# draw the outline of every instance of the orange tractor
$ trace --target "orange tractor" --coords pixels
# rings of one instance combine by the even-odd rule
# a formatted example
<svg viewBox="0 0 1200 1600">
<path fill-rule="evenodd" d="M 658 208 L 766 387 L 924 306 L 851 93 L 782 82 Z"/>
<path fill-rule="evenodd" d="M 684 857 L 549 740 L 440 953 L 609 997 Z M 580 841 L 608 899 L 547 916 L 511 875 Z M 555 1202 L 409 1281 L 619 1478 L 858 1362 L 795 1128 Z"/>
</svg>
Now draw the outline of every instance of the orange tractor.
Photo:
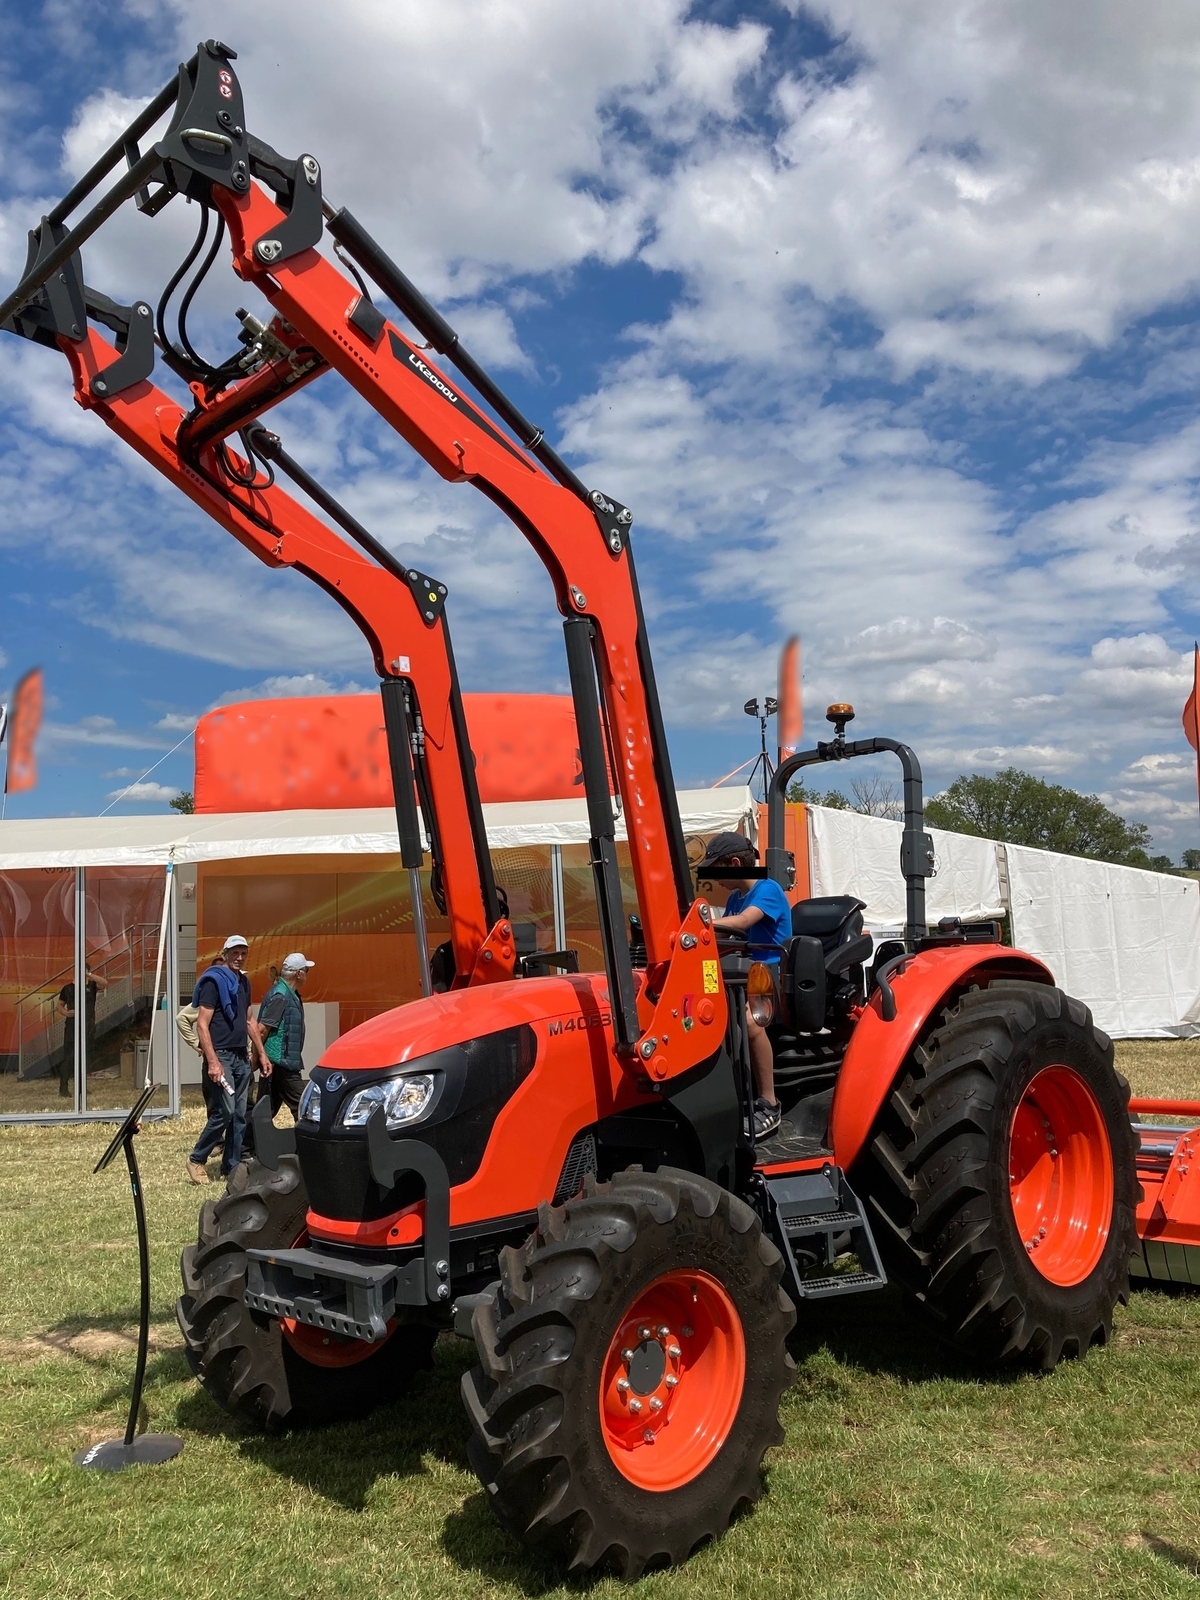
<svg viewBox="0 0 1200 1600">
<path fill-rule="evenodd" d="M 478 1362 L 462 1382 L 474 1464 L 498 1517 L 517 1538 L 581 1570 L 611 1561 L 627 1576 L 685 1557 L 760 1493 L 764 1452 L 781 1438 L 778 1405 L 792 1373 L 786 1337 L 807 1303 L 903 1283 L 945 1337 L 984 1359 L 1050 1366 L 1107 1338 L 1130 1273 L 1184 1280 L 1200 1223 L 1189 1133 L 1133 1126 L 1109 1041 L 1038 960 L 1001 945 L 996 927 L 925 926 L 924 881 L 933 868 L 916 757 L 890 740 L 845 741 L 843 707 L 834 739 L 784 765 L 773 781 L 765 872 L 788 883 L 782 828 L 784 784 L 798 766 L 892 749 L 905 767 L 906 939 L 876 952 L 852 897 L 799 901 L 777 980 L 716 932 L 685 852 L 624 505 L 584 485 L 463 349 L 454 332 L 349 213 L 325 202 L 317 159 L 284 157 L 248 132 L 232 50 L 209 40 L 32 234 L 26 275 L 0 307 L 0 325 L 67 354 L 78 399 L 269 566 L 294 566 L 321 585 L 361 626 L 382 682 L 401 854 L 419 912 L 427 840 L 433 891 L 452 929 L 423 972 L 423 995 L 339 1038 L 311 1074 L 294 1131 L 256 1114 L 256 1157 L 201 1214 L 198 1242 L 183 1252 L 179 1319 L 196 1376 L 222 1405 L 267 1426 L 345 1419 L 400 1393 L 448 1327 L 474 1342 Z M 491 865 L 446 622 L 446 586 L 403 565 L 290 457 L 261 414 L 334 368 L 449 482 L 472 482 L 512 520 L 546 565 L 562 617 L 588 810 L 604 973 L 579 974 L 571 951 L 521 954 Z M 200 235 L 157 305 L 120 306 L 85 284 L 79 248 L 128 199 L 151 217 L 180 192 L 199 204 Z M 203 359 L 187 336 L 186 308 L 227 235 L 235 273 L 270 302 L 268 323 L 241 311 L 240 348 L 220 363 Z M 778 1134 L 756 1144 L 746 1016 L 770 1026 L 786 1116 Z M 627 827 L 639 929 L 631 946 L 618 866 L 611 775 Z M 188 385 L 187 409 L 152 382 L 157 360 Z M 369 280 L 418 331 L 420 346 L 371 298 Z M 289 476 L 358 549 L 281 488 Z M 126 170 L 70 228 L 66 220 L 121 165 Z M 181 301 L 172 338 L 168 303 L 199 260 Z M 431 347 L 457 369 L 473 396 L 433 362 Z M 328 231 L 345 272 L 317 249 Z M 143 153 L 141 143 L 168 111 L 171 122 Z"/>
</svg>

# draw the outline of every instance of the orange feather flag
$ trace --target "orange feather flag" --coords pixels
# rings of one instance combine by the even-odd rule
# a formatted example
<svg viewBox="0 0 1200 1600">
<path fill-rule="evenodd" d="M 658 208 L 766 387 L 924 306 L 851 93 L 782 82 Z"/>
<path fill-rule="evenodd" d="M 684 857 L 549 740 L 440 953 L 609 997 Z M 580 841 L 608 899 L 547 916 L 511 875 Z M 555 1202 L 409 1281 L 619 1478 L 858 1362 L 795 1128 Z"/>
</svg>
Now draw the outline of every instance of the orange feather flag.
<svg viewBox="0 0 1200 1600">
<path fill-rule="evenodd" d="M 1200 643 L 1196 643 L 1194 652 L 1193 686 L 1184 708 L 1182 718 L 1183 728 L 1189 743 L 1197 753 L 1197 779 L 1198 799 L 1200 799 L 1200 722 L 1198 722 L 1198 703 L 1200 696 Z"/>
<path fill-rule="evenodd" d="M 799 750 L 803 732 L 803 715 L 801 681 L 801 650 L 799 636 L 792 636 L 785 645 L 780 658 L 778 686 L 778 703 L 777 724 L 779 743 L 779 761 L 784 761 Z"/>
<path fill-rule="evenodd" d="M 41 724 L 44 698 L 42 669 L 35 668 L 25 674 L 16 687 L 9 718 L 8 731 L 9 747 L 5 786 L 6 795 L 33 790 L 37 781 L 37 769 L 34 751 L 35 740 Z"/>
</svg>

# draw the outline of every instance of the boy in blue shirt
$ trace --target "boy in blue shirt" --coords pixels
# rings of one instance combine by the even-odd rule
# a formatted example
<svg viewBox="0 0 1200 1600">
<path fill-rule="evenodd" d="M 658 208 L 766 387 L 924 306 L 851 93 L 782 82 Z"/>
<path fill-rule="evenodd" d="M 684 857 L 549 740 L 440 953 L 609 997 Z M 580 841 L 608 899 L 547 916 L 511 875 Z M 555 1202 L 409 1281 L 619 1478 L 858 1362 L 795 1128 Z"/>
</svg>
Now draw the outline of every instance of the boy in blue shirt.
<svg viewBox="0 0 1200 1600">
<path fill-rule="evenodd" d="M 781 887 L 772 879 L 721 877 L 731 890 L 724 913 L 713 921 L 717 933 L 736 933 L 746 936 L 750 959 L 772 966 L 777 977 L 783 943 L 792 936 L 791 908 Z M 774 1094 L 773 1051 L 765 1030 L 747 1013 L 748 1041 L 756 1092 L 754 1127 L 756 1140 L 766 1139 L 780 1127 L 781 1108 Z M 748 868 L 757 866 L 757 853 L 747 837 L 729 831 L 714 836 L 696 870 L 702 879 L 706 868 L 721 869 L 723 874 L 740 866 Z"/>
</svg>

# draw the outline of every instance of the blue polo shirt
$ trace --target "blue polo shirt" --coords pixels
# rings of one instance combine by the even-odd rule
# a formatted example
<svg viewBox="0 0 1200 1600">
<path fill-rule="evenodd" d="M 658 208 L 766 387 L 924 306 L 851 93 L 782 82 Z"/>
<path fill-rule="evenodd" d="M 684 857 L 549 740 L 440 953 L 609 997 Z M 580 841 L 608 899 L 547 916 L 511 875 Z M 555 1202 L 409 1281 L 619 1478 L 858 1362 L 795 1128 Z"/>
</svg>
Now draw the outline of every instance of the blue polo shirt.
<svg viewBox="0 0 1200 1600">
<path fill-rule="evenodd" d="M 747 930 L 748 954 L 752 959 L 768 963 L 778 963 L 783 943 L 792 936 L 791 907 L 780 885 L 772 879 L 756 880 L 748 891 L 734 891 L 730 896 L 723 915 L 727 917 L 735 916 L 751 905 L 762 909 L 763 917 Z"/>
</svg>

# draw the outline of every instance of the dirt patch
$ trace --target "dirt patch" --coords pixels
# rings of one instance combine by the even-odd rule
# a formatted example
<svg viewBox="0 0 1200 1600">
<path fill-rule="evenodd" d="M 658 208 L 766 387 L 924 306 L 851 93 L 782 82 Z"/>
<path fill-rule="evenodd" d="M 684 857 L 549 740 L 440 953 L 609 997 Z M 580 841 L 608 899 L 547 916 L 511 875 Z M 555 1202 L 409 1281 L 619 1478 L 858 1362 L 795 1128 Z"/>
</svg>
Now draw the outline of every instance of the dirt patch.
<svg viewBox="0 0 1200 1600">
<path fill-rule="evenodd" d="M 137 1349 L 137 1331 L 89 1329 L 74 1333 L 61 1329 L 53 1329 L 20 1339 L 0 1341 L 0 1360 L 16 1364 L 51 1358 L 78 1358 L 86 1360 L 100 1360 L 115 1354 L 127 1354 Z M 149 1350 L 155 1353 L 182 1347 L 178 1329 L 171 1323 L 150 1327 Z"/>
</svg>

